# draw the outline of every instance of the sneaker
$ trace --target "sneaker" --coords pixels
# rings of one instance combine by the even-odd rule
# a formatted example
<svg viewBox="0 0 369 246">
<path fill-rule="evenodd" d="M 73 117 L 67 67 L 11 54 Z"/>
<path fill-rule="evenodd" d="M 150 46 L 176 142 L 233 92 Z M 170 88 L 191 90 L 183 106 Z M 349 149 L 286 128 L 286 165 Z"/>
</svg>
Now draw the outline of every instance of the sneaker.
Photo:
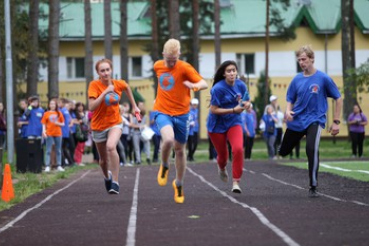
<svg viewBox="0 0 369 246">
<path fill-rule="evenodd" d="M 111 185 L 109 192 L 108 190 L 109 194 L 119 194 L 119 189 L 120 187 L 118 183 L 114 181 L 113 182 L 112 180 Z"/>
<path fill-rule="evenodd" d="M 48 166 L 45 168 L 45 172 L 50 172 L 50 166 Z"/>
<path fill-rule="evenodd" d="M 311 198 L 315 198 L 319 197 L 319 195 L 315 187 L 311 187 L 309 190 L 309 197 Z"/>
<path fill-rule="evenodd" d="M 218 174 L 220 178 L 223 182 L 228 182 L 228 175 L 227 170 L 225 167 L 222 171 L 218 165 Z"/>
<path fill-rule="evenodd" d="M 57 167 L 57 171 L 62 172 L 66 171 L 65 170 L 63 167 L 59 166 Z"/>
<path fill-rule="evenodd" d="M 240 187 L 239 186 L 238 182 L 233 182 L 232 191 L 234 193 L 238 193 L 238 194 L 242 193 L 242 191 Z"/>
<path fill-rule="evenodd" d="M 104 179 L 105 185 L 107 192 L 109 192 L 111 188 L 112 184 L 112 175 L 111 171 L 108 171 L 108 173 L 109 179 L 104 178 L 106 179 Z"/>
<path fill-rule="evenodd" d="M 77 165 L 82 167 L 86 165 L 84 163 L 80 163 L 78 164 Z"/>
<path fill-rule="evenodd" d="M 160 186 L 165 186 L 167 184 L 169 169 L 168 167 L 164 167 L 161 163 L 160 167 L 157 177 L 157 181 Z"/>
<path fill-rule="evenodd" d="M 184 198 L 183 187 L 181 186 L 177 186 L 175 180 L 173 180 L 172 184 L 174 191 L 174 199 L 176 203 L 182 203 L 184 202 Z"/>
<path fill-rule="evenodd" d="M 150 158 L 147 158 L 146 161 L 148 165 L 151 165 L 151 161 Z"/>
</svg>

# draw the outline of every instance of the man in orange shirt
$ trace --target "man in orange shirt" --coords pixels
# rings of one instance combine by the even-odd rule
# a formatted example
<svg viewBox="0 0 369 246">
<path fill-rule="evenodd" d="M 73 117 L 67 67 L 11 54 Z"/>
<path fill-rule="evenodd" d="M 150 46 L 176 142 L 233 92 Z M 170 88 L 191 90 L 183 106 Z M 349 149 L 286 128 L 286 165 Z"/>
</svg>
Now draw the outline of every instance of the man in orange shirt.
<svg viewBox="0 0 369 246">
<path fill-rule="evenodd" d="M 135 102 L 130 88 L 126 82 L 122 80 L 113 80 L 112 77 L 113 66 L 111 61 L 107 59 L 102 59 L 97 62 L 95 68 L 100 78 L 91 82 L 88 89 L 89 105 L 89 110 L 94 112 L 91 121 L 92 137 L 96 145 L 100 158 L 99 163 L 105 177 L 105 187 L 109 194 L 119 194 L 119 184 L 118 180 L 119 168 L 119 157 L 116 148 L 122 132 L 123 125 L 119 110 L 119 102 L 122 92 L 125 91 L 131 103 L 134 111 L 139 113 L 140 111 Z"/>
<path fill-rule="evenodd" d="M 174 199 L 176 203 L 184 203 L 183 184 L 186 166 L 185 147 L 189 130 L 189 122 L 190 100 L 191 99 L 190 90 L 198 91 L 209 88 L 207 83 L 189 63 L 179 60 L 180 52 L 180 42 L 175 39 L 170 39 L 164 44 L 163 55 L 163 59 L 154 63 L 154 70 L 158 78 L 158 86 L 157 95 L 154 106 L 154 111 L 157 111 L 155 118 L 156 123 L 160 131 L 162 138 L 162 148 L 161 152 L 162 162 L 158 174 L 157 179 L 159 186 L 165 186 L 168 178 L 169 164 L 169 159 L 172 147 L 174 147 L 175 155 L 176 178 L 172 183 L 174 191 Z"/>
</svg>

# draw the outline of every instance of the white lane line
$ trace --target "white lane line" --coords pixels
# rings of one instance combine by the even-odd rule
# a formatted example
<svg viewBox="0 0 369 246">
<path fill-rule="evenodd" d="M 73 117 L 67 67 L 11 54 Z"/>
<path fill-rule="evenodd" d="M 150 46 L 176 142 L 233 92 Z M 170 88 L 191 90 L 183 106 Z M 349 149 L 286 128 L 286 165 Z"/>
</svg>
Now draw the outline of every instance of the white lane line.
<svg viewBox="0 0 369 246">
<path fill-rule="evenodd" d="M 56 191 L 48 196 L 43 200 L 34 206 L 28 209 L 23 212 L 18 216 L 14 219 L 4 226 L 0 228 L 0 233 L 1 233 L 13 226 L 16 223 L 25 217 L 27 214 L 40 207 L 45 203 L 50 200 L 55 196 L 61 192 L 72 186 L 74 184 L 82 179 L 88 174 L 92 171 L 90 170 L 89 170 L 80 177 L 67 185 L 64 187 Z"/>
<path fill-rule="evenodd" d="M 227 193 L 219 189 L 214 185 L 206 180 L 202 175 L 198 174 L 194 171 L 191 168 L 187 167 L 188 171 L 192 173 L 194 176 L 198 177 L 201 181 L 209 186 L 219 193 L 224 197 L 228 198 L 230 201 L 243 207 L 243 208 L 250 209 L 262 223 L 270 229 L 286 243 L 287 245 L 292 246 L 297 246 L 300 245 L 296 242 L 284 232 L 279 228 L 270 222 L 257 208 L 249 206 L 246 203 L 240 202 L 233 197 L 228 195 Z"/>
<path fill-rule="evenodd" d="M 357 172 L 362 173 L 369 174 L 369 171 L 363 170 L 356 170 L 348 169 L 337 167 L 331 166 L 327 164 L 321 163 L 320 166 L 328 169 L 332 169 L 345 172 Z"/>
<path fill-rule="evenodd" d="M 319 192 L 318 193 L 318 194 L 324 197 L 331 199 L 335 201 L 343 202 L 347 202 L 352 203 L 363 206 L 369 206 L 369 204 L 364 203 L 359 201 L 350 201 L 336 197 Z M 280 183 L 284 185 L 293 187 L 299 189 L 304 190 L 308 190 L 300 186 L 290 183 L 280 180 L 269 175 L 264 173 L 261 173 L 261 175 L 273 181 Z M 244 169 L 244 171 L 248 171 L 249 172 L 248 170 Z"/>
<path fill-rule="evenodd" d="M 134 246 L 135 244 L 135 237 L 136 231 L 137 217 L 138 197 L 138 189 L 139 181 L 140 169 L 138 168 L 136 172 L 136 177 L 133 195 L 133 199 L 131 208 L 129 222 L 127 230 L 127 235 L 126 246 Z"/>
</svg>

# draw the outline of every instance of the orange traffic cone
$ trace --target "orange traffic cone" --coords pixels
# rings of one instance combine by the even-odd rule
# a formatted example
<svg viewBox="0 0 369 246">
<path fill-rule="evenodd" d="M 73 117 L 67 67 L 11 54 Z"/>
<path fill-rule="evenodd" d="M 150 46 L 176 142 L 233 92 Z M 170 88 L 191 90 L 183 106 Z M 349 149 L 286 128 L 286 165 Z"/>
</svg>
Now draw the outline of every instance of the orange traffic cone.
<svg viewBox="0 0 369 246">
<path fill-rule="evenodd" d="M 4 171 L 3 182 L 1 198 L 6 202 L 8 202 L 14 198 L 14 190 L 12 182 L 10 165 L 6 163 Z"/>
</svg>

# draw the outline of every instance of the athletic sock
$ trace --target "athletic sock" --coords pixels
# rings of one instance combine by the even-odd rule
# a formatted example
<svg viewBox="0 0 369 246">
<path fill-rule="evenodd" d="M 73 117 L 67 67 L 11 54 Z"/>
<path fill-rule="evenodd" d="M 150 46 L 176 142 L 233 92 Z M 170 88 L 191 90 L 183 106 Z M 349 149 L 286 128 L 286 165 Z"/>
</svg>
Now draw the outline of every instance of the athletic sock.
<svg viewBox="0 0 369 246">
<path fill-rule="evenodd" d="M 162 163 L 163 167 L 169 168 L 169 164 L 165 162 Z"/>
</svg>

